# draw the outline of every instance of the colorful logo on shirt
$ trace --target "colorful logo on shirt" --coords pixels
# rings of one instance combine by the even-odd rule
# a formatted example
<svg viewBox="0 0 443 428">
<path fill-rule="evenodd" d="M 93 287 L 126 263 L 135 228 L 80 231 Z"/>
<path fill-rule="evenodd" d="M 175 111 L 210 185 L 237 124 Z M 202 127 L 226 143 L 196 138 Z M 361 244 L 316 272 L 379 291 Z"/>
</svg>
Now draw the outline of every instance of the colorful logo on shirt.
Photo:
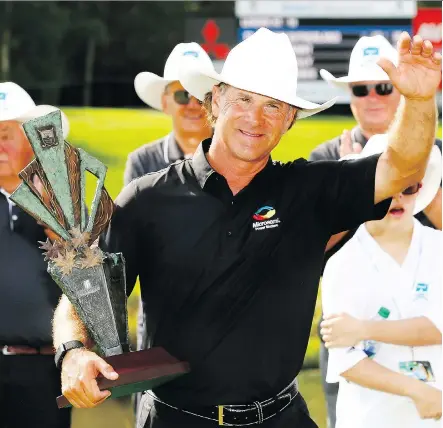
<svg viewBox="0 0 443 428">
<path fill-rule="evenodd" d="M 256 211 L 252 217 L 254 221 L 252 223 L 253 230 L 258 231 L 260 230 L 271 229 L 278 227 L 280 223 L 280 219 L 275 217 L 276 213 L 276 208 L 267 205 L 260 208 Z"/>
<path fill-rule="evenodd" d="M 415 289 L 415 296 L 414 300 L 420 299 L 422 298 L 427 299 L 427 295 L 429 287 L 429 285 L 424 283 L 417 283 Z"/>
<path fill-rule="evenodd" d="M 0 100 L 6 100 L 6 98 L 7 94 L 3 92 L 0 92 Z"/>
<path fill-rule="evenodd" d="M 368 47 L 363 50 L 363 56 L 374 56 L 379 55 L 379 48 L 377 47 Z"/>
<path fill-rule="evenodd" d="M 263 206 L 257 210 L 253 216 L 253 219 L 258 221 L 262 221 L 270 219 L 276 214 L 276 210 L 273 207 L 269 206 Z"/>
</svg>

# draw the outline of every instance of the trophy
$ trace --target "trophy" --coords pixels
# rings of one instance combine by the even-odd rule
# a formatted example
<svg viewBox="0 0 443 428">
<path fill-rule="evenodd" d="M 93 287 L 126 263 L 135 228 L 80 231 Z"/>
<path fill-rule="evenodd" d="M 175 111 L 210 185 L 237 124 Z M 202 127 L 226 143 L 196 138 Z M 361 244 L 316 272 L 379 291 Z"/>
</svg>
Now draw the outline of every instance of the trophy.
<svg viewBox="0 0 443 428">
<path fill-rule="evenodd" d="M 24 123 L 23 128 L 35 154 L 35 159 L 18 174 L 23 181 L 11 196 L 11 200 L 58 236 L 58 240 L 41 243 L 48 266 L 48 272 L 72 304 L 98 348 L 100 353 L 119 375 L 117 380 L 111 381 L 101 376 L 97 379 L 100 390 L 109 389 L 114 398 L 151 389 L 188 372 L 188 364 L 178 360 L 159 347 L 130 353 L 129 344 L 125 271 L 125 262 L 122 253 L 104 253 L 95 242 L 111 219 L 114 209 L 113 201 L 104 187 L 107 166 L 81 149 L 72 147 L 63 137 L 60 110 L 44 116 Z M 97 177 L 97 184 L 89 213 L 86 204 L 86 171 Z M 57 398 L 58 408 L 69 406 L 68 400 L 63 395 Z"/>
</svg>

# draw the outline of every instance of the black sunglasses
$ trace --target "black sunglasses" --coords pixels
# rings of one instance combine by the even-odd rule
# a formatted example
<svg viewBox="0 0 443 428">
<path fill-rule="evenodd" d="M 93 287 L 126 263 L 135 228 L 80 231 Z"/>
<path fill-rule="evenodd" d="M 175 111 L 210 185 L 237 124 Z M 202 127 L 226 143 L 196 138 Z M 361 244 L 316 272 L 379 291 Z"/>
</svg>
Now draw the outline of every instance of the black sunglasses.
<svg viewBox="0 0 443 428">
<path fill-rule="evenodd" d="M 178 90 L 174 92 L 173 96 L 176 103 L 180 105 L 186 105 L 190 103 L 192 96 L 193 95 L 190 95 L 188 91 L 184 90 Z M 201 104 L 201 103 L 198 99 L 199 104 Z"/>
<path fill-rule="evenodd" d="M 422 186 L 422 184 L 421 183 L 417 183 L 415 184 L 410 186 L 405 189 L 401 192 L 404 195 L 412 195 L 417 193 Z"/>
<path fill-rule="evenodd" d="M 379 83 L 375 84 L 355 85 L 350 87 L 354 96 L 359 97 L 363 97 L 368 96 L 371 89 L 375 88 L 376 93 L 381 96 L 385 96 L 390 95 L 393 91 L 394 86 L 390 83 Z"/>
</svg>

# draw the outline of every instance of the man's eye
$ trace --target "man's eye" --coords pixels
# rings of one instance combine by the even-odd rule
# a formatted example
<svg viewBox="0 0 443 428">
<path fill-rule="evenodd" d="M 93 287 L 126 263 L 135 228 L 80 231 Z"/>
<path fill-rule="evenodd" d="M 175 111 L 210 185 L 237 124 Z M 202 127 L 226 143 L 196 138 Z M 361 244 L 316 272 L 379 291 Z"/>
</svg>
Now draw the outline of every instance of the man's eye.
<svg viewBox="0 0 443 428">
<path fill-rule="evenodd" d="M 246 97 L 240 97 L 240 101 L 245 102 L 249 102 L 250 100 L 250 98 Z"/>
</svg>

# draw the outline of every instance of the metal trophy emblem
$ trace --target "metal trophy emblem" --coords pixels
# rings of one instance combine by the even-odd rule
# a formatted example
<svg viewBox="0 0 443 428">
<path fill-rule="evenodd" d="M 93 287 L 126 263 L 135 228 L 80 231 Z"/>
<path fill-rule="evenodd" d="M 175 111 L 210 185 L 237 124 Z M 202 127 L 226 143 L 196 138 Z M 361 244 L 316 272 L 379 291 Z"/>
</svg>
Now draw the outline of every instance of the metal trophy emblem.
<svg viewBox="0 0 443 428">
<path fill-rule="evenodd" d="M 105 253 L 97 246 L 96 241 L 111 219 L 114 209 L 113 201 L 104 187 L 107 166 L 80 148 L 75 148 L 63 139 L 60 110 L 24 123 L 23 128 L 35 154 L 35 159 L 19 173 L 23 181 L 11 196 L 11 200 L 60 237 L 54 243 L 49 240 L 41 244 L 48 266 L 48 272 L 73 305 L 101 353 L 120 375 L 116 382 L 102 378 L 97 380 L 101 389 L 110 389 L 113 397 L 130 394 L 153 388 L 189 371 L 188 364 L 177 360 L 160 347 L 130 353 L 129 344 L 124 256 L 120 253 Z M 86 204 L 86 172 L 92 173 L 98 180 L 89 214 Z M 70 405 L 63 395 L 56 399 L 59 407 Z M 41 183 L 37 189 L 35 175 Z"/>
</svg>

